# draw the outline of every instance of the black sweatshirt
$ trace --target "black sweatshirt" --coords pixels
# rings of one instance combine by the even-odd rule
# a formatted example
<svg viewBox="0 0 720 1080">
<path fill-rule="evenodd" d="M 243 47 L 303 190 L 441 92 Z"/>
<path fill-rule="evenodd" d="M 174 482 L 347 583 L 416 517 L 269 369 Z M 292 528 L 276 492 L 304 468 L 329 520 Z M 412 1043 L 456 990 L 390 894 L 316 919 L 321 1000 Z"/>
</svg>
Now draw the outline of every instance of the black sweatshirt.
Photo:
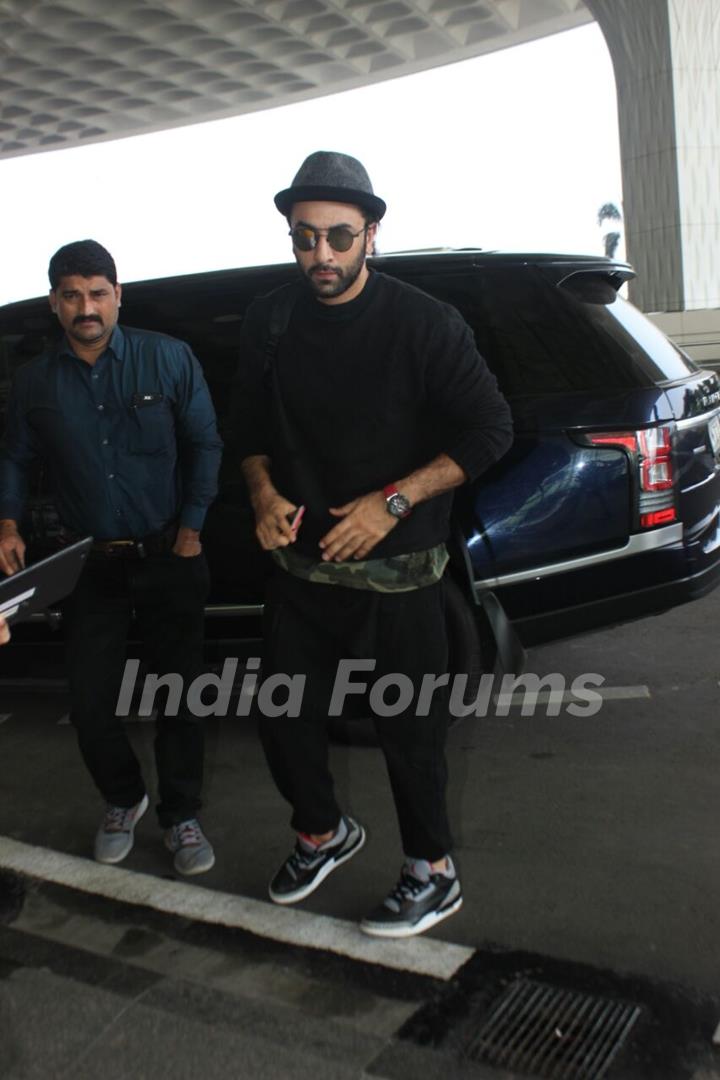
<svg viewBox="0 0 720 1080">
<path fill-rule="evenodd" d="M 328 506 L 336 506 L 395 482 L 444 452 L 462 467 L 469 479 L 475 479 L 506 452 L 513 440 L 510 410 L 485 362 L 478 353 L 471 330 L 454 307 L 392 277 L 373 271 L 359 297 L 337 305 L 322 304 L 307 288 L 301 291 L 275 358 L 286 414 L 313 466 Z M 233 413 L 238 460 L 253 455 L 269 455 L 273 480 L 281 494 L 297 504 L 303 503 L 302 490 L 288 491 L 283 466 L 284 447 L 273 421 L 272 397 L 265 372 L 268 323 L 274 293 L 251 304 L 242 329 L 239 368 L 235 383 Z M 452 492 L 421 503 L 369 555 L 377 558 L 430 548 L 447 538 Z M 298 534 L 297 549 L 318 557 L 317 539 L 340 520 L 328 514 L 324 521 L 306 519 Z"/>
</svg>

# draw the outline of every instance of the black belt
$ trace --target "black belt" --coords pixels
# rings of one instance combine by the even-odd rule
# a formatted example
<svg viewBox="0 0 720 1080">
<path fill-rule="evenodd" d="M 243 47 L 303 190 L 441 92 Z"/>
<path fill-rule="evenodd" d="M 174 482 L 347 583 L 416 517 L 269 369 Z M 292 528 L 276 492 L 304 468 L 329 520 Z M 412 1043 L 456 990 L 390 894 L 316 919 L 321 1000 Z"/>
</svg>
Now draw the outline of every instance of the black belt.
<svg viewBox="0 0 720 1080">
<path fill-rule="evenodd" d="M 178 529 L 177 525 L 173 524 L 161 533 L 149 535 L 141 538 L 123 538 L 94 541 L 90 549 L 91 554 L 109 558 L 130 559 L 141 559 L 149 555 L 164 554 L 170 551 L 174 545 Z M 63 534 L 63 543 L 72 542 L 73 538 L 68 534 Z"/>
<path fill-rule="evenodd" d="M 144 558 L 149 553 L 144 540 L 128 539 L 121 539 L 117 540 L 99 541 L 93 543 L 90 550 L 91 554 L 95 554 L 113 558 L 134 559 Z"/>
</svg>

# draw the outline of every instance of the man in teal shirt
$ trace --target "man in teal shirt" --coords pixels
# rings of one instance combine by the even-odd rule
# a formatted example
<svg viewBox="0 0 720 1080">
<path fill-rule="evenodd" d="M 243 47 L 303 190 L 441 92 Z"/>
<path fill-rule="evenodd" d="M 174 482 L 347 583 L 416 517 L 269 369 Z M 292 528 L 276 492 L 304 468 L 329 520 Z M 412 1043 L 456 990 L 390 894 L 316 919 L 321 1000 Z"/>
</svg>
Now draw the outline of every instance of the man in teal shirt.
<svg viewBox="0 0 720 1080">
<path fill-rule="evenodd" d="M 29 468 L 39 459 L 47 466 L 58 512 L 68 540 L 91 533 L 95 542 L 77 588 L 66 604 L 67 656 L 72 715 L 83 759 L 108 807 L 95 839 L 95 858 L 104 863 L 119 863 L 132 849 L 135 825 L 150 804 L 140 767 L 116 710 L 129 626 L 134 612 L 151 673 L 179 672 L 186 688 L 202 667 L 203 612 L 210 581 L 199 535 L 207 509 L 215 495 L 222 445 L 216 430 L 215 413 L 200 366 L 187 345 L 168 336 L 117 326 L 121 293 L 112 256 L 97 242 L 85 239 L 62 247 L 50 260 L 50 304 L 65 334 L 61 341 L 18 370 L 8 404 L 6 430 L 0 454 L 0 569 L 9 575 L 24 565 L 25 545 L 19 530 L 26 499 Z M 203 734 L 200 721 L 185 708 L 172 716 L 165 696 L 159 705 L 155 749 L 159 791 L 158 817 L 177 870 L 185 875 L 205 872 L 214 864 L 214 853 L 197 820 L 203 769 Z"/>
</svg>

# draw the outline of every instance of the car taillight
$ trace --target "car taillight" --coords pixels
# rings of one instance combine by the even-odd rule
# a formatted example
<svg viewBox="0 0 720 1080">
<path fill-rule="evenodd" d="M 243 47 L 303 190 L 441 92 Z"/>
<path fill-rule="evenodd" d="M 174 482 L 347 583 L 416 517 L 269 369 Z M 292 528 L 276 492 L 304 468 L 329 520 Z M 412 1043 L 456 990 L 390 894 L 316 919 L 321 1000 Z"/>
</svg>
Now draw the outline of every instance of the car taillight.
<svg viewBox="0 0 720 1080">
<path fill-rule="evenodd" d="M 671 440 L 669 427 L 660 427 L 642 430 L 637 433 L 641 454 L 640 464 L 641 474 L 641 487 L 643 491 L 660 491 L 671 490 L 673 486 L 673 473 L 671 453 Z"/>
<path fill-rule="evenodd" d="M 676 520 L 676 509 L 674 501 L 674 480 L 672 454 L 672 428 L 666 425 L 629 432 L 609 432 L 589 433 L 587 437 L 591 445 L 622 448 L 631 454 L 636 465 L 638 477 L 640 527 L 650 528 Z"/>
</svg>

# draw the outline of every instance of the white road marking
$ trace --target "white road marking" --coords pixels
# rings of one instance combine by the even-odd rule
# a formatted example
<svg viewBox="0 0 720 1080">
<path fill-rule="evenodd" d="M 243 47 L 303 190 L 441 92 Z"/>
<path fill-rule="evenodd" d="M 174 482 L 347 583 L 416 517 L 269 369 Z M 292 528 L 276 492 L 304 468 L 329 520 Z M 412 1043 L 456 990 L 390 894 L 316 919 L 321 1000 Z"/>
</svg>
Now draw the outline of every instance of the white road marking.
<svg viewBox="0 0 720 1080">
<path fill-rule="evenodd" d="M 717 1027 L 713 1036 L 712 1041 L 714 1045 L 720 1045 L 720 1022 Z"/>
<path fill-rule="evenodd" d="M 648 686 L 641 684 L 639 685 L 598 687 L 597 691 L 603 699 L 611 700 L 634 699 L 650 699 L 652 695 Z"/>
<path fill-rule="evenodd" d="M 580 696 L 570 691 L 557 692 L 547 690 L 535 692 L 531 690 L 521 691 L 508 694 L 500 694 L 495 696 L 494 700 L 496 704 L 509 705 L 522 705 L 531 700 L 539 704 L 548 704 L 552 702 L 558 704 L 586 704 L 587 700 L 584 696 Z M 598 695 L 604 700 L 651 699 L 650 688 L 646 685 L 620 686 L 591 687 L 593 695 Z"/>
<path fill-rule="evenodd" d="M 202 922 L 242 929 L 252 934 L 293 945 L 337 953 L 352 959 L 448 981 L 474 955 L 475 949 L 422 937 L 403 940 L 375 939 L 363 935 L 355 923 L 209 889 L 184 882 L 170 881 L 27 844 L 0 836 L 0 868 L 107 898 Z"/>
</svg>

